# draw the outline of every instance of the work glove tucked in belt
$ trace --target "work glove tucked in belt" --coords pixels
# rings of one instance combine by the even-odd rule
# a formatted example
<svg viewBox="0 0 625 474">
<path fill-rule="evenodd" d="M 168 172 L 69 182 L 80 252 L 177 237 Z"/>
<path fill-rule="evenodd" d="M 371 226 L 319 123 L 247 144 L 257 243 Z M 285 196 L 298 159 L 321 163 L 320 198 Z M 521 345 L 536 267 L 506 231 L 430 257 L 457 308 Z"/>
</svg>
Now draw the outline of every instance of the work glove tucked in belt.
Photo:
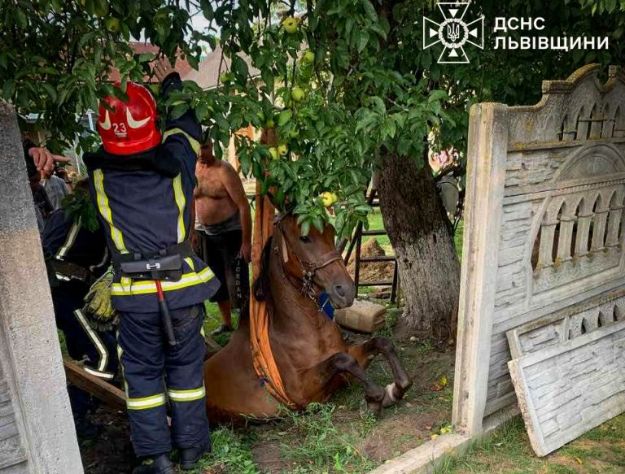
<svg viewBox="0 0 625 474">
<path fill-rule="evenodd" d="M 91 287 L 84 300 L 86 305 L 83 308 L 83 312 L 86 316 L 91 326 L 98 330 L 104 331 L 109 330 L 117 323 L 118 315 L 111 302 L 111 287 L 113 279 L 113 273 L 110 269 L 96 281 Z"/>
</svg>

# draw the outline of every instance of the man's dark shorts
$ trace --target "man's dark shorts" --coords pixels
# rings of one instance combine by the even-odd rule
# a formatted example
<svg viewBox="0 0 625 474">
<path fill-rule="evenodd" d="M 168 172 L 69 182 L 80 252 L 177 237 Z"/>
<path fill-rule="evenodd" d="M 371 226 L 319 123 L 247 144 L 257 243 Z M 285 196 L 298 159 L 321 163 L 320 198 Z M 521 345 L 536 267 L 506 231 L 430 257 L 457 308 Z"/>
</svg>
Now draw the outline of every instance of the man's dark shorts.
<svg viewBox="0 0 625 474">
<path fill-rule="evenodd" d="M 235 308 L 240 307 L 240 302 L 246 301 L 249 296 L 249 281 L 248 266 L 239 254 L 242 243 L 242 231 L 238 229 L 225 232 L 214 235 L 209 235 L 198 229 L 199 239 L 199 255 L 211 269 L 221 284 L 220 288 L 210 300 L 212 302 L 221 302 L 230 300 Z"/>
</svg>

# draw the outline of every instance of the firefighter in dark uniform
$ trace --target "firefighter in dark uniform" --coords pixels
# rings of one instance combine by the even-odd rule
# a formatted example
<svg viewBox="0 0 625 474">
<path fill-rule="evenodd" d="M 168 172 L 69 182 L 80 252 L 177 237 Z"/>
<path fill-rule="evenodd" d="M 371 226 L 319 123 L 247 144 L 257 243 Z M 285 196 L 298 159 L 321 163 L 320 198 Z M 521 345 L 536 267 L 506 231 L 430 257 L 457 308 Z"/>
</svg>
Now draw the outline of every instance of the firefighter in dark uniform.
<svg viewBox="0 0 625 474">
<path fill-rule="evenodd" d="M 109 382 L 113 380 L 117 371 L 116 341 L 113 331 L 98 331 L 91 327 L 82 309 L 91 284 L 107 270 L 110 260 L 104 234 L 95 217 L 89 197 L 88 183 L 84 180 L 78 184 L 74 193 L 65 199 L 63 208 L 51 213 L 46 222 L 42 235 L 42 243 L 51 285 L 51 291 L 57 326 L 64 333 L 66 345 L 69 354 L 73 359 L 84 362 L 84 370 L 93 375 Z M 97 430 L 87 419 L 87 411 L 94 406 L 89 394 L 71 385 L 68 390 L 78 434 L 86 438 L 91 438 L 97 434 Z"/>
<path fill-rule="evenodd" d="M 127 100 L 107 96 L 100 104 L 98 126 L 103 145 L 97 152 L 83 157 L 91 179 L 91 190 L 113 259 L 114 276 L 111 288 L 112 302 L 120 317 L 118 338 L 119 356 L 125 381 L 132 442 L 136 455 L 143 461 L 133 473 L 174 473 L 174 468 L 169 456 L 173 447 L 179 448 L 182 469 L 192 469 L 202 455 L 210 450 L 210 437 L 204 397 L 203 363 L 205 348 L 202 330 L 204 315 L 203 302 L 214 294 L 219 284 L 208 267 L 193 253 L 188 239 L 193 219 L 194 173 L 202 128 L 191 109 L 177 119 L 167 116 L 163 135 L 157 126 L 156 101 L 145 87 L 129 82 L 126 91 Z M 155 66 L 156 76 L 162 80 L 160 94 L 164 101 L 172 91 L 183 87 L 180 77 L 165 59 Z M 171 430 L 167 418 L 167 400 L 171 408 Z"/>
</svg>

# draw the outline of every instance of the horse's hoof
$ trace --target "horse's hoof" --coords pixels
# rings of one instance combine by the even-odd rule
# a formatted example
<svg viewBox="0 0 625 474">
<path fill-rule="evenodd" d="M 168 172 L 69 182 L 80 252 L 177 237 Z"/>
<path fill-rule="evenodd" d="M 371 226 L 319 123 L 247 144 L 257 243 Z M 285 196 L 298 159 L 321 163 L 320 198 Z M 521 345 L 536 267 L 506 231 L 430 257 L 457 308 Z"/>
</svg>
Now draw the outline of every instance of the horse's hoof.
<svg viewBox="0 0 625 474">
<path fill-rule="evenodd" d="M 395 404 L 404 397 L 405 392 L 411 387 L 412 381 L 409 380 L 403 387 L 395 383 L 390 384 L 385 387 L 385 393 L 384 398 L 382 402 L 383 407 L 385 408 Z"/>
<path fill-rule="evenodd" d="M 385 387 L 385 393 L 384 398 L 381 405 L 385 408 L 395 404 L 402 396 L 396 392 L 398 392 L 398 388 L 395 383 L 391 383 Z"/>
</svg>

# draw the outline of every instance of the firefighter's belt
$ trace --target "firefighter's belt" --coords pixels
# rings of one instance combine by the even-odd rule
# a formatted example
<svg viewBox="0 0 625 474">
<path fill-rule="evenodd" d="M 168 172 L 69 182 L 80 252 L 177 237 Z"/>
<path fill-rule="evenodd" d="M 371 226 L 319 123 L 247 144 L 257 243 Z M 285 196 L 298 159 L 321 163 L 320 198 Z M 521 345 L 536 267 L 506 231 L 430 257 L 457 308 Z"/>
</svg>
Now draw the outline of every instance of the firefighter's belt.
<svg viewBox="0 0 625 474">
<path fill-rule="evenodd" d="M 183 258 L 194 256 L 191 245 L 187 240 L 185 242 L 171 246 L 156 253 L 146 254 L 139 252 L 134 252 L 126 254 L 117 254 L 113 256 L 113 266 L 122 276 L 130 278 L 134 280 L 153 279 L 157 279 L 165 281 L 178 281 L 182 277 L 183 271 Z"/>
</svg>

